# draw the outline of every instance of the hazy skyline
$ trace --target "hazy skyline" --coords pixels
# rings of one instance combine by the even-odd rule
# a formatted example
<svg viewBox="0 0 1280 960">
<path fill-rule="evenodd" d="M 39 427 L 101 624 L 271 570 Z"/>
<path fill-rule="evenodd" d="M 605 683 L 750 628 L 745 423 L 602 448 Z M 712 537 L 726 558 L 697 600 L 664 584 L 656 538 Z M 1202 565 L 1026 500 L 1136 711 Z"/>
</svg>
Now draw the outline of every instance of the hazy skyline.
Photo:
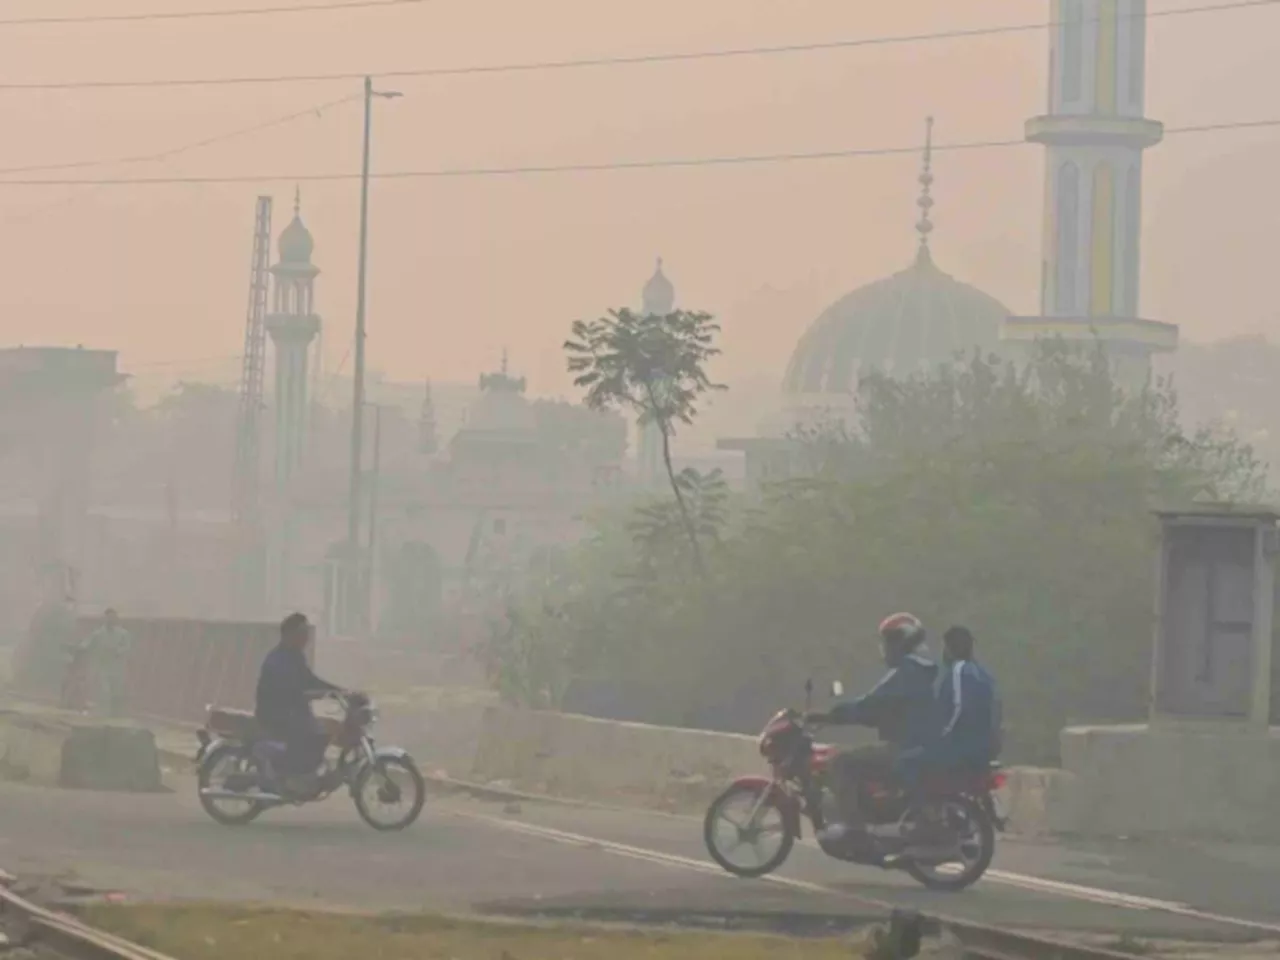
<svg viewBox="0 0 1280 960">
<path fill-rule="evenodd" d="M 371 190 L 369 365 L 396 379 L 473 380 L 505 347 L 535 393 L 568 393 L 560 345 L 571 319 L 634 302 L 660 254 L 683 305 L 715 311 L 725 321 L 723 377 L 781 376 L 791 346 L 821 306 L 851 288 L 905 266 L 913 252 L 917 157 L 906 155 L 801 163 L 536 176 L 380 181 Z M 1018 138 L 1025 118 L 1044 110 L 1047 35 L 1027 33 L 792 55 L 641 66 L 389 81 L 405 99 L 375 105 L 374 170 L 547 164 L 910 145 L 932 113 L 940 142 Z M 1048 0 L 913 0 L 895 5 L 811 0 L 706 0 L 628 5 L 549 0 L 536 5 L 438 0 L 391 9 L 116 24 L 0 27 L 1 82 L 386 70 L 734 47 L 1044 21 Z M 203 361 L 240 352 L 255 195 L 276 196 L 276 234 L 289 219 L 293 182 L 269 184 L 77 188 L 0 187 L 4 341 L 119 348 L 124 370 L 173 360 L 171 371 L 199 377 Z M 1147 155 L 1142 313 L 1181 324 L 1188 340 L 1266 331 L 1276 315 L 1270 281 L 1280 190 L 1269 173 L 1280 160 L 1280 128 L 1173 137 Z M 228 132 L 360 91 L 355 82 L 205 88 L 0 92 L 7 118 L 1 167 L 145 154 Z M 936 160 L 934 249 L 941 267 L 1026 314 L 1037 310 L 1044 155 L 1029 147 L 942 154 Z M 1172 126 L 1278 118 L 1271 98 L 1280 74 L 1271 54 L 1280 9 L 1267 7 L 1151 21 L 1147 114 Z M 49 176 L 286 175 L 357 171 L 361 107 L 354 101 L 310 118 L 154 163 L 71 170 Z M 346 356 L 354 309 L 358 185 L 346 182 L 303 184 L 303 216 L 314 235 L 328 368 Z M 89 0 L 5 3 L 4 18 L 100 13 Z M 120 11 L 241 7 L 241 0 L 137 0 Z"/>
</svg>

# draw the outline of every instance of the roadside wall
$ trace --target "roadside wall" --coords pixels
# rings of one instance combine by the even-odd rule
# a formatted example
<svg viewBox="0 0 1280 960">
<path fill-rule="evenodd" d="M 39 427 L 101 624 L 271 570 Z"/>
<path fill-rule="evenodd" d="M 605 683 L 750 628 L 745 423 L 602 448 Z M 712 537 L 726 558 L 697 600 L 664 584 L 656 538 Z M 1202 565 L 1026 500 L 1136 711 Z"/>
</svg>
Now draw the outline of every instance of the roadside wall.
<svg viewBox="0 0 1280 960">
<path fill-rule="evenodd" d="M 133 640 L 128 671 L 128 713 L 137 716 L 148 716 L 187 722 L 203 721 L 209 703 L 244 709 L 252 708 L 258 670 L 267 652 L 279 641 L 278 624 L 245 622 L 166 619 L 121 619 Z M 84 618 L 81 624 L 86 633 L 100 625 L 98 619 Z"/>
<path fill-rule="evenodd" d="M 701 813 L 707 803 L 735 777 L 765 771 L 755 737 L 603 720 L 575 715 L 491 706 L 484 713 L 470 779 L 485 784 L 622 806 L 633 805 L 676 812 Z M 1069 777 L 1059 770 L 1011 767 L 1001 800 L 1014 832 L 1031 836 L 1063 828 Z"/>
<path fill-rule="evenodd" d="M 133 637 L 127 668 L 125 712 L 131 716 L 185 722 L 202 722 L 207 704 L 215 703 L 243 709 L 252 707 L 257 674 L 264 655 L 278 640 L 278 625 L 269 623 L 172 619 L 121 618 L 120 623 Z M 46 688 L 32 689 L 28 680 L 15 690 L 20 696 L 55 702 L 61 700 L 60 677 L 50 677 Z M 80 638 L 87 638 L 101 623 L 101 617 L 82 617 L 77 626 Z M 74 685 L 78 692 L 88 693 L 84 682 Z M 84 706 L 79 701 L 68 706 Z"/>
</svg>

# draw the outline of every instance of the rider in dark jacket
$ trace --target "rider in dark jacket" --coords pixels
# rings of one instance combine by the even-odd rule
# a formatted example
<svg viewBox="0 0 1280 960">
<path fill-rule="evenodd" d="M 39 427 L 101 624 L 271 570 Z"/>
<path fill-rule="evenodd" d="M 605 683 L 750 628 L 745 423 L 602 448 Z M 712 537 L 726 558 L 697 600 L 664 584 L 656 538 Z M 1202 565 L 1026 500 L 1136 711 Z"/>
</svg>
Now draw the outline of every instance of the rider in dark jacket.
<svg viewBox="0 0 1280 960">
<path fill-rule="evenodd" d="M 837 705 L 826 714 L 810 714 L 810 719 L 833 724 L 874 727 L 882 742 L 841 752 L 832 760 L 831 779 L 839 811 L 839 819 L 825 825 L 819 839 L 837 841 L 862 824 L 857 799 L 858 784 L 866 777 L 889 774 L 896 758 L 902 753 L 932 743 L 937 737 L 938 723 L 934 692 L 937 666 L 918 651 L 927 638 L 920 620 L 911 614 L 896 614 L 882 621 L 879 629 L 888 673 L 865 695 Z"/>
<path fill-rule="evenodd" d="M 267 735 L 286 744 L 281 773 L 291 776 L 314 775 L 323 759 L 328 739 L 319 728 L 311 709 L 311 701 L 323 693 L 342 689 L 315 676 L 306 660 L 305 649 L 311 638 L 311 628 L 305 614 L 295 613 L 282 620 L 280 642 L 264 658 L 257 685 L 255 715 L 257 721 Z"/>
</svg>

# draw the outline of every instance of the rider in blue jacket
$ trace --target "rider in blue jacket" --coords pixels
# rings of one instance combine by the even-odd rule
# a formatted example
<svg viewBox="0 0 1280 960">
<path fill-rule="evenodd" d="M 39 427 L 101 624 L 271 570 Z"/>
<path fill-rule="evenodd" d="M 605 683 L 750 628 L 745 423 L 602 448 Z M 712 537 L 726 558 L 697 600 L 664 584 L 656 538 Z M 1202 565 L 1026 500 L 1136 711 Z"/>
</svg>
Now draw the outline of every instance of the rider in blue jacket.
<svg viewBox="0 0 1280 960">
<path fill-rule="evenodd" d="M 825 825 L 819 836 L 823 841 L 838 841 L 860 826 L 862 820 L 858 807 L 858 785 L 867 777 L 889 775 L 896 760 L 904 752 L 923 747 L 937 740 L 937 712 L 933 695 L 937 666 L 919 651 L 927 639 L 924 627 L 916 616 L 905 613 L 891 616 L 882 622 L 879 629 L 885 662 L 889 670 L 874 688 L 861 697 L 838 704 L 826 714 L 811 714 L 810 718 L 824 723 L 873 727 L 878 731 L 881 742 L 844 751 L 833 759 L 830 774 L 838 809 L 838 819 Z"/>
<path fill-rule="evenodd" d="M 923 774 L 929 769 L 949 770 L 986 767 L 999 753 L 1000 708 L 995 681 L 991 674 L 973 659 L 974 641 L 972 633 L 964 626 L 953 626 L 944 633 L 944 655 L 937 686 L 937 716 L 942 728 L 936 740 L 904 753 L 894 763 L 894 773 L 909 790 L 917 792 Z"/>
</svg>

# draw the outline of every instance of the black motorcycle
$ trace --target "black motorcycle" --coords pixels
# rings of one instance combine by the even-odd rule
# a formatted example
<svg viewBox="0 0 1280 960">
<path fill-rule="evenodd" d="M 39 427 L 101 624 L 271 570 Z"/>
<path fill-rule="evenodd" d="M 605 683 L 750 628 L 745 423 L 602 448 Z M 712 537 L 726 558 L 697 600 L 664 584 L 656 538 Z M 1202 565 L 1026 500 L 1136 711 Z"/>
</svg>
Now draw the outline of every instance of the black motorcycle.
<svg viewBox="0 0 1280 960">
<path fill-rule="evenodd" d="M 205 727 L 197 733 L 200 745 L 196 757 L 199 799 L 204 810 L 218 823 L 231 826 L 246 825 L 270 808 L 315 803 L 346 786 L 362 819 L 377 831 L 402 830 L 416 821 L 425 803 L 425 781 L 408 752 L 396 747 L 377 747 L 369 732 L 377 717 L 373 702 L 363 694 L 330 693 L 321 698 L 335 701 L 342 707 L 342 719 L 322 717 L 317 721 L 328 738 L 327 756 L 320 772 L 305 778 L 289 778 L 280 772 L 287 745 L 272 739 L 261 731 L 252 713 L 210 706 Z M 402 812 L 387 819 L 379 815 L 382 808 L 402 808 Z"/>
</svg>

